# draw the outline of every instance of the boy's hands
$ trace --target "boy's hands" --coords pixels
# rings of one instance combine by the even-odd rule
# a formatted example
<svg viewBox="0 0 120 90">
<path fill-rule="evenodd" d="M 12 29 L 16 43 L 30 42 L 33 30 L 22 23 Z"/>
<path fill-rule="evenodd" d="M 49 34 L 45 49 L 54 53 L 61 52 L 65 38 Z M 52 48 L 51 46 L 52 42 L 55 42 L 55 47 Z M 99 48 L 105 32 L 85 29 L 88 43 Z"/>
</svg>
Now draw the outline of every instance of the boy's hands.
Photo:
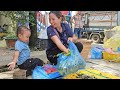
<svg viewBox="0 0 120 90">
<path fill-rule="evenodd" d="M 15 62 L 11 62 L 6 66 L 10 66 L 8 68 L 9 70 L 13 70 L 15 67 L 16 63 Z"/>
<path fill-rule="evenodd" d="M 15 68 L 17 60 L 18 60 L 19 54 L 20 52 L 16 50 L 14 53 L 14 54 L 12 62 L 11 62 L 7 65 L 9 70 L 13 70 Z"/>
</svg>

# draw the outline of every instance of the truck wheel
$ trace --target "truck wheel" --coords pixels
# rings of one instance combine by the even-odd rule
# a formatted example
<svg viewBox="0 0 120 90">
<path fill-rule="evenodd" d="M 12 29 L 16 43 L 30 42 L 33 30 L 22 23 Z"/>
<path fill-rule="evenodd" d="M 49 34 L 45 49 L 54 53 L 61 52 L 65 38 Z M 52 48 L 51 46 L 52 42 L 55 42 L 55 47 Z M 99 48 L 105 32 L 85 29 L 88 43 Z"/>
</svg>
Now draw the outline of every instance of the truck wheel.
<svg viewBox="0 0 120 90">
<path fill-rule="evenodd" d="M 91 40 L 95 43 L 99 43 L 101 40 L 99 35 L 98 34 L 94 34 L 91 36 Z"/>
<path fill-rule="evenodd" d="M 85 32 L 83 35 L 84 38 L 87 38 L 87 34 Z"/>
</svg>

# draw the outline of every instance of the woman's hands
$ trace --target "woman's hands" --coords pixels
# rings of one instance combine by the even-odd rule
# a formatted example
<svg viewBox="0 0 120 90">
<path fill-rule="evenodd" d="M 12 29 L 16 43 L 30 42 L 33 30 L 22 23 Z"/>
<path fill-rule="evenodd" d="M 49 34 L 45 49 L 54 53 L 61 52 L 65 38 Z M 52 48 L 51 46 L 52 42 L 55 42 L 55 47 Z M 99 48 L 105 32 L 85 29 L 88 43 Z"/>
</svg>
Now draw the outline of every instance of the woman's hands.
<svg viewBox="0 0 120 90">
<path fill-rule="evenodd" d="M 67 49 L 67 52 L 63 53 L 67 56 L 69 56 L 71 53 L 69 49 Z"/>
<path fill-rule="evenodd" d="M 68 54 L 69 53 L 69 49 L 65 49 L 67 50 L 64 50 L 64 54 Z"/>
</svg>

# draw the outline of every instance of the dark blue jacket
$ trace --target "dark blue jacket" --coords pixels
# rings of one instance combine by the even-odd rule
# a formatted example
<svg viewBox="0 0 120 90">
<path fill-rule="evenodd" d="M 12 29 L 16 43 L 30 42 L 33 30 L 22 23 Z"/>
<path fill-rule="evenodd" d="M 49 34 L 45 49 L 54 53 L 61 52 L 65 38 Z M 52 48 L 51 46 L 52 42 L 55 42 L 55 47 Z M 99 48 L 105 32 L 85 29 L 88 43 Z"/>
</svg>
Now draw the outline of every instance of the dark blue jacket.
<svg viewBox="0 0 120 90">
<path fill-rule="evenodd" d="M 52 36 L 57 35 L 60 39 L 60 40 L 67 48 L 67 43 L 68 37 L 72 37 L 74 33 L 73 34 L 72 27 L 71 29 L 69 25 L 65 23 L 61 23 L 62 30 L 61 34 L 60 32 L 56 30 L 58 32 L 59 36 L 57 34 L 54 29 L 56 28 L 54 28 L 50 25 L 47 29 L 48 41 L 47 51 L 51 50 L 49 51 L 54 50 L 59 48 L 56 46 L 56 45 L 51 39 Z"/>
</svg>

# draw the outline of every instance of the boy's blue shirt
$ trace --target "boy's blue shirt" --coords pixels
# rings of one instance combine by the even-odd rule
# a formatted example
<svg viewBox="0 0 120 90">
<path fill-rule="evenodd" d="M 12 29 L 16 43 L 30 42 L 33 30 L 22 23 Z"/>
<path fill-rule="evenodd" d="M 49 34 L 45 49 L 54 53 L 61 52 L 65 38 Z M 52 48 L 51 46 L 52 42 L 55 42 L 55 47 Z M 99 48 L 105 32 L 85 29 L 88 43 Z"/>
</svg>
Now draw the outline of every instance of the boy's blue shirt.
<svg viewBox="0 0 120 90">
<path fill-rule="evenodd" d="M 18 50 L 20 52 L 17 62 L 18 65 L 20 65 L 26 61 L 26 60 L 30 58 L 30 49 L 27 43 L 23 42 L 19 40 L 17 40 L 15 44 L 15 50 Z"/>
</svg>

